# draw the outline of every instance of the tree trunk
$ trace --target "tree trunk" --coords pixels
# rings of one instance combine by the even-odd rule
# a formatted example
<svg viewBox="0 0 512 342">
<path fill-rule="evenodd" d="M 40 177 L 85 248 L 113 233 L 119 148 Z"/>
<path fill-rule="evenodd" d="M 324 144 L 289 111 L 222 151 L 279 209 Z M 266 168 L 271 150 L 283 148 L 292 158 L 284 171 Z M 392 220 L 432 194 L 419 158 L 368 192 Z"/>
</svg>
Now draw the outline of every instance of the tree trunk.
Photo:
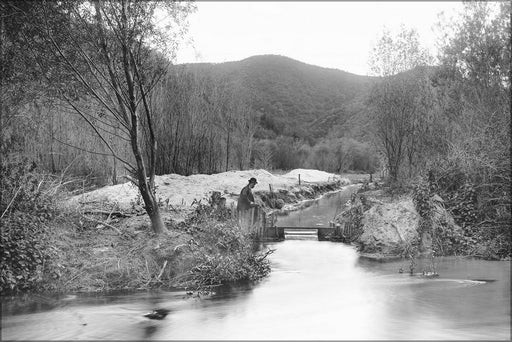
<svg viewBox="0 0 512 342">
<path fill-rule="evenodd" d="M 165 226 L 163 220 L 162 220 L 159 208 L 156 205 L 155 210 L 152 215 L 149 215 L 151 222 L 152 227 L 155 233 L 158 234 L 162 234 L 165 230 Z"/>
<path fill-rule="evenodd" d="M 137 108 L 137 101 L 135 97 L 135 85 L 134 75 L 138 78 L 137 67 L 134 60 L 129 58 L 130 52 L 128 44 L 124 43 L 122 51 L 122 59 L 127 87 L 128 107 L 131 119 L 130 137 L 132 149 L 136 162 L 137 184 L 140 192 L 145 204 L 145 208 L 151 221 L 153 231 L 157 234 L 162 234 L 164 231 L 164 225 L 159 210 L 157 200 L 154 193 L 155 157 L 157 146 L 152 129 L 152 124 L 148 106 L 145 97 L 143 88 L 141 88 L 141 94 L 147 117 L 147 124 L 150 130 L 150 137 L 151 141 L 148 147 L 151 149 L 150 154 L 149 168 L 146 167 L 143 159 L 139 142 L 139 130 L 140 120 Z M 127 23 L 126 12 L 126 3 L 123 3 L 122 12 L 122 22 Z M 119 101 L 120 108 L 124 108 L 124 103 Z M 127 38 L 123 37 L 126 43 Z"/>
<path fill-rule="evenodd" d="M 145 167 L 138 143 L 137 129 L 135 125 L 135 129 L 131 133 L 131 142 L 133 152 L 137 165 L 137 184 L 145 205 L 145 208 L 151 221 L 153 230 L 156 234 L 160 234 L 164 232 L 164 224 L 159 211 L 157 200 L 153 192 L 153 189 L 148 181 Z M 131 117 L 135 118 L 135 115 Z"/>
<path fill-rule="evenodd" d="M 112 173 L 112 183 L 113 185 L 117 185 L 117 160 L 114 156 L 113 158 L 113 163 L 112 168 L 113 166 Z M 117 134 L 117 127 L 114 127 L 114 134 L 118 135 Z M 111 143 L 114 143 L 112 140 Z"/>
<path fill-rule="evenodd" d="M 165 231 L 165 226 L 161 217 L 157 201 L 153 193 L 151 193 L 151 189 L 148 186 L 147 182 L 143 182 L 145 183 L 139 185 L 139 190 L 141 194 L 145 204 L 145 208 L 151 221 L 151 225 L 153 230 L 156 234 L 161 234 Z"/>
<path fill-rule="evenodd" d="M 393 182 L 397 181 L 398 177 L 398 168 L 392 158 L 390 158 L 388 162 L 388 167 L 389 175 L 391 179 Z"/>
<path fill-rule="evenodd" d="M 112 183 L 113 185 L 117 185 L 117 160 L 114 156 L 113 158 L 113 164 L 112 179 Z"/>
<path fill-rule="evenodd" d="M 226 167 L 225 171 L 227 172 L 228 171 L 229 159 L 229 154 L 230 140 L 230 136 L 229 125 L 228 127 L 227 137 L 226 148 Z"/>
<path fill-rule="evenodd" d="M 428 232 L 422 232 L 420 238 L 420 246 L 419 250 L 422 255 L 427 255 L 432 253 L 432 237 L 430 233 Z"/>
</svg>

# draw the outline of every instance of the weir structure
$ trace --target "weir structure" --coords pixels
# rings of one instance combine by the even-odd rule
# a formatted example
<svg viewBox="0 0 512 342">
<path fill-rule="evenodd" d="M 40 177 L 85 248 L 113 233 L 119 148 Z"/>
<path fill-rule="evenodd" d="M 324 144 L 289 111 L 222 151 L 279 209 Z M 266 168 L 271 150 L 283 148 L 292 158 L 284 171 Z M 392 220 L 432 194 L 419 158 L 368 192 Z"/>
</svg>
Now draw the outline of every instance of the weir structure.
<svg viewBox="0 0 512 342">
<path fill-rule="evenodd" d="M 241 228 L 248 231 L 259 241 L 281 241 L 285 239 L 287 230 L 294 232 L 292 233 L 301 235 L 301 232 L 316 230 L 318 239 L 321 241 L 334 239 L 344 241 L 344 238 L 350 236 L 350 226 L 346 227 L 338 223 L 330 222 L 328 227 L 317 226 L 309 227 L 285 226 L 276 226 L 277 218 L 276 213 L 267 213 L 259 207 L 254 207 L 247 210 L 239 212 L 238 221 Z"/>
</svg>

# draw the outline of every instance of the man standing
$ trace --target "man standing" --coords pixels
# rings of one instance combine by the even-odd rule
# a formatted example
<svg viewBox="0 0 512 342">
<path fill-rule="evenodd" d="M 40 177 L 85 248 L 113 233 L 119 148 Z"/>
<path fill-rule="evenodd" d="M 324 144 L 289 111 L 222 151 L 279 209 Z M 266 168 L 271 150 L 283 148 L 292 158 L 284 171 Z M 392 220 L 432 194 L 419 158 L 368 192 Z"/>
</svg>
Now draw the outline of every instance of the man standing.
<svg viewBox="0 0 512 342">
<path fill-rule="evenodd" d="M 247 210 L 254 207 L 257 207 L 257 204 L 255 203 L 253 194 L 251 189 L 254 188 L 258 181 L 254 178 L 250 178 L 248 185 L 247 185 L 241 190 L 237 205 L 237 209 L 239 216 L 241 212 Z"/>
</svg>

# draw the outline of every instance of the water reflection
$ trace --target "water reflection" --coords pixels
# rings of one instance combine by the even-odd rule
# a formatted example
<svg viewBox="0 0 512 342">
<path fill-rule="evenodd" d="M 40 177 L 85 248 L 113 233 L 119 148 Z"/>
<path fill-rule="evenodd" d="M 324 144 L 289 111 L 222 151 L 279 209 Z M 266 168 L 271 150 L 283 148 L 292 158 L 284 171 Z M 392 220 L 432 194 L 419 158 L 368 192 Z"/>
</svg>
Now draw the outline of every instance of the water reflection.
<svg viewBox="0 0 512 342">
<path fill-rule="evenodd" d="M 299 211 L 294 211 L 285 216 L 279 216 L 277 220 L 277 226 L 301 226 L 306 227 L 325 226 L 323 227 L 329 226 L 329 221 L 333 220 L 338 213 L 340 209 L 349 199 L 351 194 L 357 190 L 361 185 L 351 185 L 346 187 L 341 191 L 330 193 L 316 201 L 313 201 L 311 205 Z"/>
</svg>

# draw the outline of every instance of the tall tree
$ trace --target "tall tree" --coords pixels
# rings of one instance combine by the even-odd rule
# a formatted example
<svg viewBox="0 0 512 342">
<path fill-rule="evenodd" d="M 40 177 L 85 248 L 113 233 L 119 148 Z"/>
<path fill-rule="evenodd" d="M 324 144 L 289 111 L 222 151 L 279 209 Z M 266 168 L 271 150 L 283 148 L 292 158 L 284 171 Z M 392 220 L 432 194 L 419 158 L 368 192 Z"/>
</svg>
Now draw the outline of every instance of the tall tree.
<svg viewBox="0 0 512 342">
<path fill-rule="evenodd" d="M 234 115 L 235 123 L 235 154 L 237 158 L 238 166 L 240 170 L 244 170 L 250 166 L 251 157 L 253 153 L 254 145 L 254 137 L 257 127 L 257 117 L 256 113 L 252 108 L 250 101 L 250 98 L 239 91 L 237 95 L 232 100 L 233 102 L 231 106 Z"/>
<path fill-rule="evenodd" d="M 80 88 L 86 93 L 82 95 L 83 102 L 70 95 L 75 89 L 65 84 L 59 87 L 59 96 L 89 124 L 91 129 L 103 142 L 114 158 L 124 165 L 131 175 L 130 179 L 139 189 L 152 224 L 153 231 L 159 234 L 165 230 L 159 210 L 155 193 L 155 167 L 158 148 L 154 124 L 154 109 L 150 100 L 152 92 L 167 70 L 176 50 L 178 42 L 184 31 L 186 17 L 194 8 L 191 3 L 135 1 L 120 0 L 116 1 L 62 1 L 65 7 L 61 12 L 70 19 L 68 26 L 51 24 L 56 11 L 46 3 L 40 3 L 41 23 L 39 29 L 43 41 L 39 42 L 27 36 L 27 42 L 38 49 L 42 47 L 53 53 L 52 62 L 72 75 Z M 109 140 L 112 135 L 124 140 L 131 145 L 132 158 L 128 159 L 119 154 Z M 83 104 L 92 100 L 100 107 L 100 111 L 92 111 Z M 165 20 L 161 20 L 161 15 L 165 15 Z"/>
<path fill-rule="evenodd" d="M 416 68 L 415 73 L 424 74 L 424 70 L 418 68 L 432 63 L 432 58 L 426 50 L 420 46 L 418 33 L 413 29 L 408 29 L 404 25 L 396 35 L 392 35 L 389 31 L 385 30 L 372 51 L 369 62 L 374 75 L 383 77 L 372 89 L 368 103 L 372 106 L 371 116 L 376 142 L 387 159 L 387 169 L 392 180 L 396 181 L 400 174 L 400 168 L 405 158 L 409 155 L 409 162 L 412 163 L 415 152 L 418 129 L 417 121 L 421 114 L 420 110 L 419 101 L 421 94 L 418 90 L 419 83 L 415 75 L 405 73 Z"/>
<path fill-rule="evenodd" d="M 418 66 L 428 65 L 432 63 L 433 59 L 429 52 L 419 44 L 419 35 L 415 29 L 409 29 L 402 24 L 399 31 L 394 35 L 389 29 L 385 28 L 378 39 L 370 54 L 369 63 L 371 74 L 377 76 L 389 76 L 413 69 Z"/>
<path fill-rule="evenodd" d="M 38 5 L 33 2 L 4 2 L 0 3 L 0 104 L 0 150 L 2 154 L 14 151 L 19 152 L 25 135 L 34 133 L 31 129 L 31 120 L 26 115 L 22 115 L 22 109 L 40 97 L 45 90 L 51 85 L 39 76 L 44 73 L 49 74 L 55 70 L 51 65 L 38 65 L 34 56 L 26 51 L 26 43 L 25 36 L 31 36 L 35 39 L 40 39 L 37 28 L 37 23 L 33 20 L 25 20 L 37 17 Z M 40 58 L 47 57 L 48 51 L 41 51 Z M 53 22 L 57 22 L 60 18 L 55 18 Z M 48 6 L 56 6 L 54 3 Z"/>
</svg>

